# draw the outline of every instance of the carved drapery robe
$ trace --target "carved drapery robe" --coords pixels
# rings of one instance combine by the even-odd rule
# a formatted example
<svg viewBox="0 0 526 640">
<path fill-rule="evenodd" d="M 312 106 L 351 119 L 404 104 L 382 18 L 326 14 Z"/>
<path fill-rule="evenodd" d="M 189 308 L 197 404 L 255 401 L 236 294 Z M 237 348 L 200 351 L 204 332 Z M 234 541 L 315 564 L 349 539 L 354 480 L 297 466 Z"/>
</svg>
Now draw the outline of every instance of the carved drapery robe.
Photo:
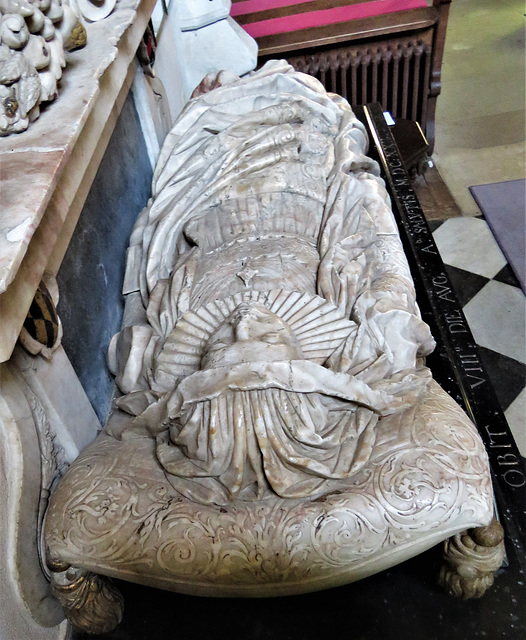
<svg viewBox="0 0 526 640">
<path fill-rule="evenodd" d="M 344 99 L 328 94 L 314 78 L 295 72 L 288 64 L 274 62 L 242 79 L 219 75 L 224 85 L 189 102 L 164 144 L 155 174 L 153 198 L 138 220 L 131 240 L 125 286 L 131 318 L 110 347 L 110 363 L 123 394 L 117 405 L 136 417 L 125 431 L 112 427 L 118 437 L 156 437 L 157 456 L 174 488 L 197 502 L 222 504 L 235 499 L 262 499 L 270 493 L 286 497 L 315 497 L 348 481 L 366 464 L 374 444 L 376 424 L 381 417 L 408 407 L 426 387 L 430 376 L 421 359 L 435 347 L 427 326 L 420 319 L 411 278 L 377 165 L 365 156 L 367 141 L 363 128 Z"/>
</svg>

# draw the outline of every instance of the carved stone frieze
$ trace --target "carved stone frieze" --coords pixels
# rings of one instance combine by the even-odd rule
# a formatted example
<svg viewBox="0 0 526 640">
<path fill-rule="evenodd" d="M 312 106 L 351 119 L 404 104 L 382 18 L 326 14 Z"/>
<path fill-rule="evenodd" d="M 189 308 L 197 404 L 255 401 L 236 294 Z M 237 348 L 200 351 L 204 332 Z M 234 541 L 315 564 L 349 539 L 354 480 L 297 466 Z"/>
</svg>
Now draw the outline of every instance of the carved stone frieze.
<svg viewBox="0 0 526 640">
<path fill-rule="evenodd" d="M 40 469 L 41 473 L 40 494 L 37 517 L 37 529 L 38 557 L 41 563 L 42 570 L 47 574 L 47 569 L 44 557 L 44 548 L 42 542 L 43 533 L 42 529 L 44 517 L 48 504 L 49 497 L 53 489 L 68 468 L 63 447 L 58 440 L 57 436 L 52 427 L 48 416 L 39 399 L 28 386 L 25 391 L 25 395 L 31 410 L 37 434 L 40 453 Z"/>
<path fill-rule="evenodd" d="M 27 638 L 51 638 L 58 630 L 46 632 L 41 627 L 57 627 L 63 619 L 63 614 L 53 597 L 46 577 L 45 562 L 41 554 L 42 523 L 51 488 L 64 470 L 65 466 L 62 449 L 56 439 L 41 403 L 15 368 L 4 364 L 0 372 L 1 383 L 0 394 L 0 466 L 9 482 L 3 489 L 0 503 L 1 527 L 1 546 L 3 586 L 3 602 L 0 614 L 0 632 L 5 634 L 15 630 L 19 634 L 23 632 Z"/>
<path fill-rule="evenodd" d="M 52 594 L 42 540 L 44 518 L 50 494 L 70 463 L 78 454 L 78 450 L 93 439 L 97 430 L 97 420 L 62 349 L 58 348 L 49 360 L 29 355 L 18 345 L 10 362 L 0 365 L 0 470 L 7 481 L 0 494 L 0 571 L 2 575 L 2 606 L 0 610 L 0 637 L 23 638 L 29 640 L 59 640 L 66 636 L 63 611 Z"/>
</svg>

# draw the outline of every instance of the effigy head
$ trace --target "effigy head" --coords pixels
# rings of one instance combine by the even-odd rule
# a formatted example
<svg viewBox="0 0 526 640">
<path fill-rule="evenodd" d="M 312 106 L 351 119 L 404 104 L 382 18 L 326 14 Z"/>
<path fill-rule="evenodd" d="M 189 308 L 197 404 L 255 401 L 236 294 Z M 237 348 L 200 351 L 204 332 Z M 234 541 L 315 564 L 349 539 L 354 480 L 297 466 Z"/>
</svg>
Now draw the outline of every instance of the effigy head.
<svg viewBox="0 0 526 640">
<path fill-rule="evenodd" d="M 257 362 L 310 361 L 322 365 L 349 336 L 355 329 L 354 323 L 343 316 L 338 307 L 316 295 L 295 293 L 276 289 L 269 291 L 251 291 L 233 295 L 188 312 L 180 317 L 158 351 L 152 367 L 152 378 L 155 390 L 161 392 L 170 392 L 186 377 L 198 371 L 214 369 L 224 365 L 233 366 L 238 363 Z"/>
<path fill-rule="evenodd" d="M 299 343 L 292 329 L 284 320 L 261 304 L 240 303 L 227 319 L 222 322 L 210 337 L 205 347 L 201 363 L 201 369 L 206 369 L 245 362 L 265 361 L 300 360 L 304 357 Z"/>
</svg>

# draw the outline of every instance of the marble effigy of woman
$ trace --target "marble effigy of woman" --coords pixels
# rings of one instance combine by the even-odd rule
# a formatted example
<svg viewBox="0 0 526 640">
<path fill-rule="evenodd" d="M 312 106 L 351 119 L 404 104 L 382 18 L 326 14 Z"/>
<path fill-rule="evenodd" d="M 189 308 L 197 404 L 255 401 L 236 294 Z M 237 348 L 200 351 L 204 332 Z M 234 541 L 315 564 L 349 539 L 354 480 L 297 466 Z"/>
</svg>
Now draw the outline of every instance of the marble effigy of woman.
<svg viewBox="0 0 526 640">
<path fill-rule="evenodd" d="M 394 412 L 406 410 L 425 391 L 431 376 L 422 359 L 435 347 L 428 328 L 419 317 L 412 280 L 377 164 L 366 156 L 366 132 L 344 99 L 328 93 L 316 79 L 294 71 L 286 62 L 273 62 L 241 79 L 224 72 L 206 79 L 202 86 L 215 85 L 213 91 L 196 91 L 165 141 L 154 176 L 152 198 L 138 219 L 130 243 L 124 291 L 127 297 L 124 328 L 111 342 L 109 361 L 123 395 L 106 430 L 116 437 L 155 437 L 156 455 L 171 484 L 186 497 L 198 502 L 222 505 L 234 500 L 261 500 L 273 494 L 286 498 L 316 497 L 352 481 L 368 461 L 375 442 L 377 421 Z"/>
</svg>

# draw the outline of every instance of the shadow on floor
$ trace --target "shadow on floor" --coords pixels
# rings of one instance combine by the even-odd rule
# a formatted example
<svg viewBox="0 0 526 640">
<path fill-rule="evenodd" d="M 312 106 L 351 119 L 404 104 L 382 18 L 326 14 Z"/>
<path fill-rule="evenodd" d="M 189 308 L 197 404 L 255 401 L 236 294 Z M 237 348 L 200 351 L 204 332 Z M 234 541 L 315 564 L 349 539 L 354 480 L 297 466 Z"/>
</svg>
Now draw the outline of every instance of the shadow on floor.
<svg viewBox="0 0 526 640">
<path fill-rule="evenodd" d="M 526 592 L 523 576 L 515 566 L 501 569 L 491 590 L 480 600 L 462 601 L 441 593 L 434 585 L 434 566 L 438 560 L 437 547 L 394 568 L 347 586 L 311 594 L 270 599 L 219 599 L 185 596 L 117 581 L 125 597 L 126 607 L 123 622 L 113 633 L 97 636 L 74 634 L 72 640 L 102 639 L 109 640 L 144 640 L 148 639 L 213 640 L 229 637 L 245 640 L 319 640 L 344 637 L 350 640 L 452 640 L 497 639 L 518 640 L 526 637 Z"/>
</svg>

